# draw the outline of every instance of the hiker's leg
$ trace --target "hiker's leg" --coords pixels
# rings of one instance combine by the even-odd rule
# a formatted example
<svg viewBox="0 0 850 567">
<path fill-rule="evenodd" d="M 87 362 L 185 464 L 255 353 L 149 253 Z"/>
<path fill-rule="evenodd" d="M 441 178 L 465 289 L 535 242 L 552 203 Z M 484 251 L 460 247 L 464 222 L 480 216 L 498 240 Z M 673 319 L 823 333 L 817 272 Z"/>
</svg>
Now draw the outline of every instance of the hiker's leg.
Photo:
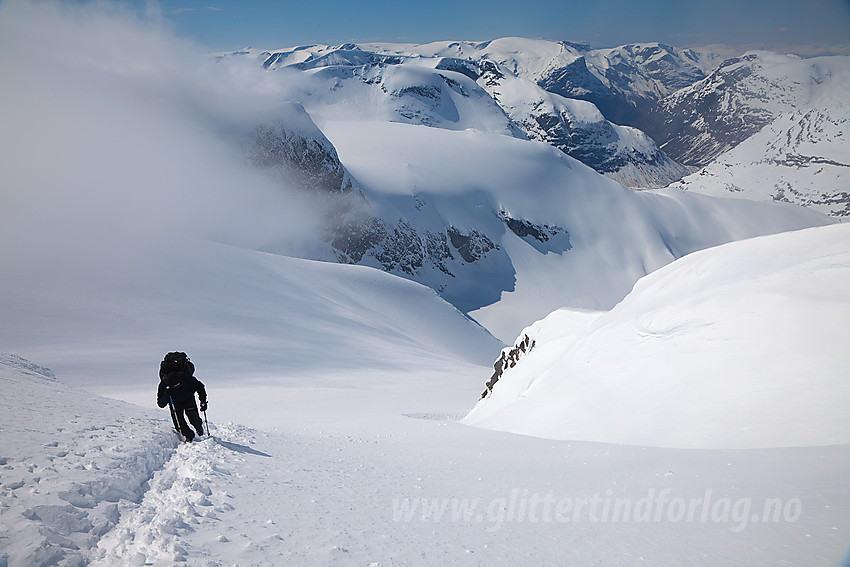
<svg viewBox="0 0 850 567">
<path fill-rule="evenodd" d="M 194 438 L 195 434 L 189 426 L 186 421 L 184 414 L 184 408 L 180 406 L 175 407 L 177 418 L 178 423 L 181 433 L 183 434 L 187 441 L 191 441 Z"/>
<path fill-rule="evenodd" d="M 204 435 L 203 422 L 199 414 L 198 408 L 194 404 L 191 406 L 186 408 L 185 412 L 188 419 L 198 433 L 200 435 Z"/>
</svg>

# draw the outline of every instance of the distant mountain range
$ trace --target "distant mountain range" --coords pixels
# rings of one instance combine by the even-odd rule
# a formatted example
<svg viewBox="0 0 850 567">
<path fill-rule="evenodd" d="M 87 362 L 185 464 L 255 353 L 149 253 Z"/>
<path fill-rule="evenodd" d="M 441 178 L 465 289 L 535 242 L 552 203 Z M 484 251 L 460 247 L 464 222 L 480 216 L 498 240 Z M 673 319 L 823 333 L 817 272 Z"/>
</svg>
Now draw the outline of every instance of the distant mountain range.
<svg viewBox="0 0 850 567">
<path fill-rule="evenodd" d="M 273 51 L 245 50 L 237 55 L 253 57 L 268 70 L 288 68 L 304 71 L 338 94 L 332 98 L 351 119 L 380 119 L 454 129 L 477 128 L 545 142 L 631 188 L 661 187 L 673 183 L 749 138 L 785 113 L 812 107 L 828 109 L 848 103 L 848 57 L 821 57 L 808 59 L 766 52 L 751 52 L 727 60 L 712 52 L 678 48 L 656 43 L 627 45 L 608 49 L 593 49 L 583 44 L 505 37 L 488 43 L 442 42 L 420 45 L 394 44 L 347 44 L 340 46 L 305 46 Z M 311 114 L 326 113 L 332 100 L 322 96 L 322 110 L 304 102 Z M 822 200 L 830 200 L 831 188 Z"/>
<path fill-rule="evenodd" d="M 277 51 L 247 51 L 225 56 L 280 74 L 289 101 L 276 121 L 259 125 L 242 144 L 248 161 L 284 180 L 322 194 L 328 203 L 327 233 L 319 236 L 326 245 L 303 252 L 304 257 L 372 266 L 425 284 L 507 342 L 525 325 L 561 306 L 608 310 L 628 293 L 636 279 L 690 252 L 742 238 L 830 222 L 826 217 L 800 209 L 701 197 L 678 191 L 629 192 L 619 183 L 641 188 L 676 183 L 692 170 L 676 162 L 644 130 L 615 123 L 602 110 L 632 115 L 636 122 L 687 105 L 670 103 L 687 92 L 701 93 L 700 85 L 712 84 L 711 55 L 654 44 L 599 51 L 572 44 L 507 38 L 483 44 L 448 42 L 425 45 L 375 45 L 309 46 Z M 742 112 L 756 104 L 735 106 Z M 834 87 L 824 80 L 823 92 Z"/>
</svg>

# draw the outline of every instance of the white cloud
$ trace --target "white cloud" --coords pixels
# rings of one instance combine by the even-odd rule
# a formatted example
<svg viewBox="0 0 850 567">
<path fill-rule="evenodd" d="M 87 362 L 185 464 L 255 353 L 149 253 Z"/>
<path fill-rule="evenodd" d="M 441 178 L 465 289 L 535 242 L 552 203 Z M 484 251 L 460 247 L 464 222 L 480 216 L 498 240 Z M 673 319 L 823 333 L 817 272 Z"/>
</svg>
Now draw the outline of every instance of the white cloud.
<svg viewBox="0 0 850 567">
<path fill-rule="evenodd" d="M 89 265 L 94 252 L 119 257 L 134 249 L 142 255 L 176 235 L 208 238 L 256 248 L 297 240 L 316 231 L 317 213 L 306 197 L 278 185 L 245 164 L 239 146 L 243 136 L 260 122 L 275 116 L 284 97 L 284 75 L 264 73 L 253 66 L 215 62 L 193 45 L 170 34 L 156 19 L 143 21 L 131 13 L 106 4 L 76 6 L 54 3 L 6 2 L 0 8 L 0 122 L 3 126 L 0 136 L 0 258 L 6 271 L 53 263 Z"/>
</svg>

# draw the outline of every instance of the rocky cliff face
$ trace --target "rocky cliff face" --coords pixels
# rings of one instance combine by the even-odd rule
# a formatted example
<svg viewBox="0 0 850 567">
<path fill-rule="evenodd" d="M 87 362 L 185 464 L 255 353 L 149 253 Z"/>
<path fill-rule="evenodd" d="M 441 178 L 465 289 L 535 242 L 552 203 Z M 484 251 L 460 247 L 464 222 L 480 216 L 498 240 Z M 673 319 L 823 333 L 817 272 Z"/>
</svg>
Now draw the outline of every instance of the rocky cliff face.
<svg viewBox="0 0 850 567">
<path fill-rule="evenodd" d="M 336 150 L 327 138 L 316 128 L 314 132 L 307 132 L 292 127 L 290 122 L 278 121 L 272 124 L 259 124 L 249 135 L 243 146 L 246 157 L 253 166 L 267 170 L 283 182 L 307 190 L 330 193 L 346 193 L 351 191 L 353 186 L 352 179 L 339 160 Z"/>
<path fill-rule="evenodd" d="M 823 57 L 804 60 L 797 57 L 765 52 L 751 52 L 739 57 L 726 60 L 706 78 L 673 94 L 663 101 L 663 149 L 676 160 L 686 165 L 703 166 L 758 132 L 782 114 L 806 107 L 819 106 L 824 102 L 840 104 L 848 87 L 846 58 Z"/>
<path fill-rule="evenodd" d="M 289 105 L 284 118 L 271 124 L 261 124 L 248 134 L 243 144 L 244 157 L 253 166 L 267 171 L 281 183 L 315 195 L 326 216 L 326 230 L 319 238 L 328 246 L 323 252 L 311 251 L 313 256 L 345 263 L 368 265 L 429 285 L 465 312 L 497 300 L 502 292 L 512 290 L 514 273 L 510 257 L 499 243 L 505 232 L 511 232 L 544 254 L 550 252 L 561 253 L 571 248 L 568 232 L 561 227 L 534 223 L 501 210 L 485 212 L 481 228 L 463 228 L 456 226 L 435 211 L 431 197 L 420 195 L 400 198 L 391 203 L 372 204 L 361 191 L 357 183 L 343 165 L 335 148 L 300 105 Z"/>
<path fill-rule="evenodd" d="M 670 159 L 646 134 L 635 128 L 615 125 L 606 119 L 594 104 L 554 94 L 529 81 L 514 76 L 494 62 L 483 60 L 480 64 L 478 81 L 504 109 L 513 122 L 523 130 L 529 138 L 547 143 L 603 174 L 629 187 L 661 187 L 682 178 L 689 170 Z"/>
<path fill-rule="evenodd" d="M 731 150 L 719 156 L 710 165 L 672 185 L 678 188 L 716 196 L 744 198 L 755 200 L 788 202 L 814 209 L 837 218 L 850 219 L 850 193 L 847 182 L 850 168 L 850 105 L 837 107 L 802 109 L 782 115 L 760 131 Z"/>
</svg>

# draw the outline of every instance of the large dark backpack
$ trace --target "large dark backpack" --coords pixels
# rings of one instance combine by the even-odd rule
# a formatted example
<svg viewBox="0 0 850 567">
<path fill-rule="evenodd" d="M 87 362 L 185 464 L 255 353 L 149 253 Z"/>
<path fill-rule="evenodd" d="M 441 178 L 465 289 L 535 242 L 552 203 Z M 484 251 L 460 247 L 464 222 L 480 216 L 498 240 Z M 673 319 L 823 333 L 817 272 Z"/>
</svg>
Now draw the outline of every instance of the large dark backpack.
<svg viewBox="0 0 850 567">
<path fill-rule="evenodd" d="M 193 377 L 195 369 L 194 365 L 189 358 L 184 352 L 169 352 L 161 363 L 159 375 L 162 380 L 167 374 L 175 372 L 181 372 Z"/>
</svg>

